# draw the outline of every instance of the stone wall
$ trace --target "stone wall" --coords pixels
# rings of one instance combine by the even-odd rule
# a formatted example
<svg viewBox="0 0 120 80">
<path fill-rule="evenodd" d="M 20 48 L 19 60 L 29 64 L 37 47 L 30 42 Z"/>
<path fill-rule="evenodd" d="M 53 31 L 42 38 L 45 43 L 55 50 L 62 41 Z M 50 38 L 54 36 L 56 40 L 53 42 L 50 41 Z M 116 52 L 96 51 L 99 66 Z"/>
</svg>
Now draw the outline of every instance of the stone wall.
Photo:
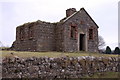
<svg viewBox="0 0 120 80">
<path fill-rule="evenodd" d="M 56 46 L 56 51 L 64 51 L 64 45 L 63 47 L 64 43 L 63 45 L 64 37 L 64 28 L 62 24 L 60 23 L 58 23 L 55 29 L 55 34 Z"/>
<path fill-rule="evenodd" d="M 16 30 L 16 39 L 13 43 L 11 48 L 12 50 L 25 51 L 36 51 L 37 46 L 36 37 L 35 29 L 36 29 L 37 22 L 32 22 L 30 23 L 26 23 L 17 27 Z"/>
<path fill-rule="evenodd" d="M 85 50 L 84 51 L 94 52 L 98 52 L 98 27 L 91 18 L 84 9 L 82 9 L 76 13 L 72 17 L 68 18 L 67 17 L 62 20 L 61 22 L 63 22 L 62 26 L 64 27 L 64 30 L 63 34 L 64 38 L 63 37 L 64 41 L 63 40 L 64 44 L 64 48 L 63 50 L 67 52 L 71 52 L 80 51 L 79 49 L 80 45 L 79 46 L 79 41 L 80 37 L 79 39 L 79 34 L 85 34 L 85 41 L 84 46 L 86 46 Z M 70 35 L 71 35 L 71 26 L 76 26 L 77 28 L 76 33 L 76 37 L 77 35 L 76 39 L 72 39 Z M 89 40 L 89 29 L 93 28 L 91 29 L 93 29 L 93 36 L 94 36 L 92 40 Z M 70 20 L 67 20 L 68 19 Z"/>
<path fill-rule="evenodd" d="M 38 20 L 39 21 L 28 23 L 26 23 L 22 25 L 17 27 L 16 30 L 16 40 L 13 44 L 11 48 L 11 49 L 15 50 L 26 51 L 52 51 L 56 50 L 55 47 L 56 49 L 55 30 L 55 24 L 49 23 L 50 22 L 45 22 Z"/>
<path fill-rule="evenodd" d="M 56 25 L 51 23 L 46 22 L 42 22 L 40 21 L 39 21 L 37 26 L 36 24 L 36 30 L 35 28 L 36 33 L 37 47 L 37 51 L 55 51 L 56 49 L 56 44 L 55 40 L 56 42 L 55 37 L 55 29 Z"/>
<path fill-rule="evenodd" d="M 109 58 L 101 57 L 85 56 L 83 57 L 64 57 L 56 58 L 42 57 L 38 58 L 34 57 L 28 58 L 5 58 L 3 59 L 2 68 L 2 77 L 5 78 L 45 78 L 49 79 L 58 78 L 80 78 L 87 75 L 87 76 L 91 76 L 95 73 L 97 72 L 103 74 L 105 73 L 103 72 L 107 72 L 111 71 L 114 72 L 118 72 L 118 68 L 120 64 L 119 62 L 118 64 L 118 58 L 116 57 L 107 57 Z"/>
</svg>

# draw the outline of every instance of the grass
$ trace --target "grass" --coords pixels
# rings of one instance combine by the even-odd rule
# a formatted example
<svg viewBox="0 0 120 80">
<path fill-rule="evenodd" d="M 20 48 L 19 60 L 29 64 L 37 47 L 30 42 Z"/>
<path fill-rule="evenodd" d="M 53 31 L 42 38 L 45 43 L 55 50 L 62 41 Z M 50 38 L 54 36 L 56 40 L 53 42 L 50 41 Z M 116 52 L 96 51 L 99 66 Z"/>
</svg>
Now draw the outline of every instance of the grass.
<svg viewBox="0 0 120 80">
<path fill-rule="evenodd" d="M 118 72 L 103 72 L 102 74 L 98 73 L 96 73 L 92 76 L 91 77 L 89 76 L 85 76 L 82 78 L 118 78 L 120 73 Z"/>
<path fill-rule="evenodd" d="M 8 57 L 13 56 L 9 53 L 14 53 L 14 55 L 25 58 L 26 57 L 34 57 L 32 56 L 37 57 L 46 57 L 44 56 L 51 57 L 56 57 L 67 56 L 72 57 L 85 56 L 93 56 L 98 57 L 102 56 L 107 57 L 116 57 L 119 55 L 107 54 L 94 53 L 82 52 L 83 51 L 79 52 L 71 52 L 73 53 L 65 52 L 34 52 L 20 51 L 0 51 L 1 54 L 2 52 L 2 57 Z"/>
<path fill-rule="evenodd" d="M 9 49 L 11 47 L 0 47 L 0 51 L 2 49 Z"/>
</svg>

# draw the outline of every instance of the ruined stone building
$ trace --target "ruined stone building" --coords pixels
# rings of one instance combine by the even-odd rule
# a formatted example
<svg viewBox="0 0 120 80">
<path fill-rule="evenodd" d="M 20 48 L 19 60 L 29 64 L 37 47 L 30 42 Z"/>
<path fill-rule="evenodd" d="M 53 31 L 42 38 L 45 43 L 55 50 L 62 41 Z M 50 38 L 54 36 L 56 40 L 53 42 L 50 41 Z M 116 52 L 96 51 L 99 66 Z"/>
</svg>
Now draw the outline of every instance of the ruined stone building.
<svg viewBox="0 0 120 80">
<path fill-rule="evenodd" d="M 16 30 L 16 40 L 14 41 L 12 47 L 10 48 L 14 50 L 27 51 L 55 51 L 72 52 L 82 51 L 97 52 L 98 50 L 98 26 L 86 11 L 84 8 L 82 8 L 78 11 L 77 12 L 75 8 L 71 8 L 66 10 L 66 17 L 61 20 L 59 21 L 61 22 L 54 23 L 44 22 L 39 20 L 35 22 L 27 23 L 24 24 L 17 27 Z"/>
</svg>

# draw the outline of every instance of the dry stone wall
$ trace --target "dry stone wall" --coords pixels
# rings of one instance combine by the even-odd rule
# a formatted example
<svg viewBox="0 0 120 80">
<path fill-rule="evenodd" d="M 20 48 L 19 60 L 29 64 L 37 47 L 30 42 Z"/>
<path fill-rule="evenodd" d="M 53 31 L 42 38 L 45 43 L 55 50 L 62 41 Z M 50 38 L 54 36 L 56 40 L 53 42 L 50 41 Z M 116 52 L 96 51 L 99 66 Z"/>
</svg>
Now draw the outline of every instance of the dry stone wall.
<svg viewBox="0 0 120 80">
<path fill-rule="evenodd" d="M 96 58 L 98 57 L 91 57 L 87 56 L 85 57 L 65 57 L 55 58 L 43 57 L 37 58 L 38 57 L 25 58 L 5 58 L 3 59 L 2 68 L 2 77 L 5 78 L 46 78 L 50 79 L 57 78 L 80 78 L 86 75 L 91 76 L 95 73 L 98 72 L 102 74 L 107 71 L 119 72 L 118 68 L 120 64 L 118 61 L 120 58 L 111 57 L 107 58 L 103 57 Z"/>
</svg>

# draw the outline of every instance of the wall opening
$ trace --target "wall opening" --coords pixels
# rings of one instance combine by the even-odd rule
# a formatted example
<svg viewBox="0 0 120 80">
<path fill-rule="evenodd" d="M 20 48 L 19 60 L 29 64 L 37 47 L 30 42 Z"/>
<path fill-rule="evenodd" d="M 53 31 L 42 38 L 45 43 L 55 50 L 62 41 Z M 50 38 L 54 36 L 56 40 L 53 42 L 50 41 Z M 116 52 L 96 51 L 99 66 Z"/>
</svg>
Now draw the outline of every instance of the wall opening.
<svg viewBox="0 0 120 80">
<path fill-rule="evenodd" d="M 79 51 L 85 51 L 85 34 L 79 34 Z"/>
<path fill-rule="evenodd" d="M 93 40 L 93 36 L 94 32 L 93 34 L 93 29 L 89 29 L 89 40 Z"/>
<path fill-rule="evenodd" d="M 33 36 L 34 33 L 33 26 L 29 26 L 28 34 L 28 38 L 31 39 L 32 39 L 34 35 Z"/>
<path fill-rule="evenodd" d="M 24 27 L 21 27 L 20 30 L 20 40 L 24 40 L 25 36 Z"/>
<path fill-rule="evenodd" d="M 77 31 L 76 26 L 71 26 L 71 35 L 70 33 L 71 39 L 76 39 L 77 33 Z"/>
</svg>

